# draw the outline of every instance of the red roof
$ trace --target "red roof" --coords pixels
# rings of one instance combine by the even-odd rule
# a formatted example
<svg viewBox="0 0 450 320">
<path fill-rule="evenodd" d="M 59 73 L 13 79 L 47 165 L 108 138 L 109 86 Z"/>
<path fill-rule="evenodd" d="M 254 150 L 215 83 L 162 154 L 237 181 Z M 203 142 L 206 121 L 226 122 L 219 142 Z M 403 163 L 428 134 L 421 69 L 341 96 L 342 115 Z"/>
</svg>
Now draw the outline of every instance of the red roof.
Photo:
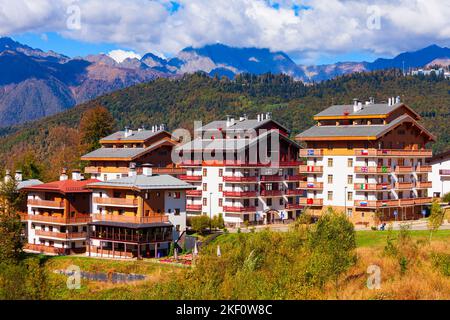
<svg viewBox="0 0 450 320">
<path fill-rule="evenodd" d="M 41 184 L 22 189 L 28 191 L 38 190 L 43 191 L 50 191 L 62 193 L 75 193 L 90 192 L 92 191 L 85 186 L 90 183 L 100 182 L 100 180 L 94 179 L 90 179 L 86 180 L 71 180 L 55 181 Z"/>
</svg>

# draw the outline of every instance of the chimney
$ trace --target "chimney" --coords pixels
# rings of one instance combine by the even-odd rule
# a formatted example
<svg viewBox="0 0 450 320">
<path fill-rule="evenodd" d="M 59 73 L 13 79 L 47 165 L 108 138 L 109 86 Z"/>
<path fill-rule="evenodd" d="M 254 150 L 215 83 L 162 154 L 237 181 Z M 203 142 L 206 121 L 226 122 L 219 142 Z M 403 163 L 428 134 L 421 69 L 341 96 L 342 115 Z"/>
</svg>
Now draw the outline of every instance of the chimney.
<svg viewBox="0 0 450 320">
<path fill-rule="evenodd" d="M 161 124 L 160 127 L 160 131 L 164 131 L 165 129 L 165 124 Z"/>
<path fill-rule="evenodd" d="M 15 180 L 18 182 L 22 181 L 23 179 L 22 171 L 20 170 L 16 170 L 15 173 Z"/>
<path fill-rule="evenodd" d="M 152 165 L 148 163 L 141 165 L 142 169 L 142 174 L 145 176 L 152 176 L 153 174 L 152 169 Z"/>
<path fill-rule="evenodd" d="M 369 97 L 370 104 L 375 104 L 375 100 L 374 97 Z"/>
<path fill-rule="evenodd" d="M 130 137 L 132 135 L 132 131 L 129 127 L 125 127 L 125 129 L 124 134 L 125 138 Z"/>
<path fill-rule="evenodd" d="M 11 176 L 10 171 L 9 169 L 6 169 L 4 178 L 4 182 L 7 183 L 11 180 Z"/>
<path fill-rule="evenodd" d="M 362 103 L 360 102 L 359 101 L 356 97 L 355 99 L 353 99 L 354 104 L 353 105 L 353 111 L 354 113 L 360 111 L 362 108 Z"/>
<path fill-rule="evenodd" d="M 130 162 L 129 167 L 129 171 L 128 175 L 131 177 L 134 176 L 136 176 L 136 163 L 132 162 Z"/>
<path fill-rule="evenodd" d="M 234 125 L 235 121 L 236 120 L 232 117 L 228 115 L 227 116 L 226 126 L 229 127 L 233 125 Z"/>
<path fill-rule="evenodd" d="M 78 181 L 82 180 L 82 178 L 81 171 L 77 169 L 74 169 L 72 172 L 72 180 Z"/>
<path fill-rule="evenodd" d="M 257 114 L 257 121 L 260 122 L 261 120 L 260 121 L 260 116 L 261 115 Z"/>
<path fill-rule="evenodd" d="M 266 120 L 270 120 L 271 118 L 271 114 L 272 113 L 268 112 L 266 114 Z"/>
<path fill-rule="evenodd" d="M 67 169 L 65 168 L 63 168 L 60 176 L 59 180 L 62 181 L 68 180 Z"/>
</svg>

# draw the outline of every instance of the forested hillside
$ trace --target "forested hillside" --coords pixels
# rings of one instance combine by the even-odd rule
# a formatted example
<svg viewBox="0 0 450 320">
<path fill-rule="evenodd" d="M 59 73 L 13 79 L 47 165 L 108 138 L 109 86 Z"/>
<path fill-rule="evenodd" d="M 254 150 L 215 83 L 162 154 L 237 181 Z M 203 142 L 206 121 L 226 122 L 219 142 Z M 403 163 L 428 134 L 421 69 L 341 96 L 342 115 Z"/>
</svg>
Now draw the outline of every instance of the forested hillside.
<svg viewBox="0 0 450 320">
<path fill-rule="evenodd" d="M 354 74 L 311 85 L 305 85 L 287 76 L 269 74 L 257 76 L 245 74 L 239 76 L 234 80 L 214 78 L 201 74 L 187 75 L 180 79 L 158 79 L 150 83 L 135 86 L 100 97 L 90 102 L 50 117 L 16 127 L 2 129 L 0 141 L 0 155 L 1 165 L 11 167 L 17 166 L 36 167 L 33 172 L 45 180 L 55 177 L 61 166 L 73 167 L 79 165 L 77 158 L 83 150 L 79 146 L 79 135 L 78 128 L 81 115 L 86 110 L 98 105 L 106 106 L 116 120 L 116 129 L 120 129 L 127 125 L 136 128 L 141 125 L 150 127 L 154 124 L 165 123 L 170 131 L 180 127 L 191 129 L 195 120 L 209 121 L 223 118 L 228 114 L 238 116 L 245 113 L 254 118 L 258 112 L 272 112 L 273 117 L 291 129 L 293 136 L 313 124 L 313 115 L 332 104 L 351 104 L 353 98 L 368 99 L 371 95 L 378 101 L 386 101 L 388 97 L 400 95 L 403 101 L 408 104 L 423 116 L 423 124 L 439 138 L 432 148 L 437 152 L 448 149 L 450 136 L 449 122 L 450 116 L 450 80 L 433 77 L 403 77 L 398 70 Z"/>
</svg>

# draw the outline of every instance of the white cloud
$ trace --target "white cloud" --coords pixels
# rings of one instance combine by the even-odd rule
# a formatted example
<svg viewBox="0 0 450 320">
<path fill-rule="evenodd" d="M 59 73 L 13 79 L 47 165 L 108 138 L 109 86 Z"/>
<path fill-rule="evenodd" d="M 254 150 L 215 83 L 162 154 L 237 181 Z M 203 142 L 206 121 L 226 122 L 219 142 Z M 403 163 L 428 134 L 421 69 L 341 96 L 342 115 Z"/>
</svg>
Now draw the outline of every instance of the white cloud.
<svg viewBox="0 0 450 320">
<path fill-rule="evenodd" d="M 128 58 L 132 58 L 141 59 L 141 56 L 138 54 L 132 51 L 126 51 L 122 50 L 118 49 L 120 50 L 113 50 L 108 53 L 108 57 L 109 56 L 117 62 L 120 63 L 124 61 L 124 60 Z"/>
<path fill-rule="evenodd" d="M 340 54 L 351 51 L 364 51 L 380 54 L 392 55 L 407 50 L 417 49 L 433 43 L 450 46 L 450 1 L 434 0 L 360 0 L 287 0 L 275 1 L 253 0 L 180 0 L 181 6 L 176 12 L 168 12 L 169 0 L 80 0 L 76 1 L 70 0 L 0 0 L 0 34 L 12 34 L 26 31 L 39 32 L 57 31 L 66 37 L 84 41 L 113 43 L 133 50 L 142 54 L 149 51 L 174 54 L 186 46 L 198 46 L 218 42 L 236 46 L 249 46 L 266 47 L 310 59 L 321 54 Z M 81 26 L 80 30 L 67 28 L 67 8 L 71 5 L 79 5 L 81 15 Z M 367 28 L 367 21 L 371 16 L 367 9 L 374 4 L 381 14 L 379 29 Z M 297 16 L 292 8 L 294 5 L 307 6 L 309 10 L 301 10 Z M 277 9 L 270 5 L 276 2 L 280 4 Z"/>
</svg>

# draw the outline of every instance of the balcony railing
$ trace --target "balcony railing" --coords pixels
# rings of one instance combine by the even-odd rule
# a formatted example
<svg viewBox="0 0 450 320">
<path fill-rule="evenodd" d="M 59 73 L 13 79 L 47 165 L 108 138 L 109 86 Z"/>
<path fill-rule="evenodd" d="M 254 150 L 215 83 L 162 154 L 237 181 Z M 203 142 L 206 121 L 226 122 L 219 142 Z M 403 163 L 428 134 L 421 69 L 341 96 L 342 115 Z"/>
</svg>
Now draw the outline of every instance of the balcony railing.
<svg viewBox="0 0 450 320">
<path fill-rule="evenodd" d="M 301 181 L 303 177 L 300 175 L 293 175 L 291 176 L 287 176 L 286 179 L 288 181 Z"/>
<path fill-rule="evenodd" d="M 441 169 L 440 171 L 439 169 L 439 174 L 445 176 L 450 176 L 450 170 L 448 169 Z"/>
<path fill-rule="evenodd" d="M 243 207 L 239 206 L 223 206 L 223 211 L 226 212 L 236 213 L 245 212 L 254 212 L 256 211 L 256 207 L 252 206 Z"/>
<path fill-rule="evenodd" d="M 223 191 L 223 196 L 226 197 L 255 197 L 257 196 L 257 192 L 255 191 Z"/>
<path fill-rule="evenodd" d="M 162 167 L 160 168 L 156 167 L 151 169 L 154 174 L 160 174 L 179 175 L 187 173 L 185 168 L 168 168 Z"/>
<path fill-rule="evenodd" d="M 261 192 L 260 190 L 260 195 L 264 197 L 275 196 L 282 196 L 283 192 L 282 190 L 262 190 Z"/>
<path fill-rule="evenodd" d="M 384 166 L 358 166 L 354 168 L 355 173 L 370 174 L 370 173 L 375 174 L 389 173 L 392 171 L 390 167 Z"/>
<path fill-rule="evenodd" d="M 362 156 L 360 157 L 369 156 L 374 156 L 378 157 L 382 156 L 395 157 L 432 157 L 432 151 L 424 149 L 425 150 L 417 150 L 395 149 L 355 149 L 355 156 Z"/>
<path fill-rule="evenodd" d="M 319 172 L 319 173 L 323 172 L 323 166 L 318 166 L 310 165 L 312 166 L 306 165 L 302 165 L 299 167 L 299 171 L 303 173 L 314 172 Z"/>
<path fill-rule="evenodd" d="M 422 188 L 420 189 L 431 188 L 432 186 L 432 182 L 430 181 L 417 181 L 415 185 L 415 188 Z"/>
<path fill-rule="evenodd" d="M 299 188 L 302 189 L 313 189 L 318 190 L 323 189 L 323 182 L 317 182 L 301 181 L 299 184 Z"/>
<path fill-rule="evenodd" d="M 395 173 L 410 173 L 414 171 L 412 166 L 396 166 L 394 170 Z"/>
<path fill-rule="evenodd" d="M 258 181 L 258 177 L 256 176 L 246 176 L 248 177 L 240 176 L 223 176 L 223 180 L 226 182 L 256 182 Z"/>
<path fill-rule="evenodd" d="M 186 193 L 187 196 L 202 196 L 202 190 L 187 190 Z"/>
<path fill-rule="evenodd" d="M 415 185 L 411 182 L 396 182 L 394 185 L 394 189 L 412 189 L 414 186 Z"/>
<path fill-rule="evenodd" d="M 323 156 L 323 150 L 321 149 L 301 149 L 300 152 L 300 156 L 303 157 L 319 157 Z"/>
<path fill-rule="evenodd" d="M 180 163 L 181 166 L 200 166 L 202 165 L 202 161 L 200 160 L 185 160 Z"/>
<path fill-rule="evenodd" d="M 40 200 L 42 199 L 28 199 L 27 204 L 34 207 L 47 207 L 52 208 L 63 209 L 64 207 L 64 202 L 62 201 Z"/>
<path fill-rule="evenodd" d="M 34 215 L 28 215 L 26 220 L 38 222 L 42 222 L 58 224 L 85 224 L 91 221 L 91 220 L 90 216 L 86 215 L 87 216 L 70 217 L 70 218 L 62 216 L 56 216 Z"/>
<path fill-rule="evenodd" d="M 422 165 L 420 166 L 416 166 L 415 171 L 418 173 L 425 173 L 432 172 L 432 166 L 426 165 Z M 450 171 L 449 169 L 449 173 L 450 175 Z"/>
<path fill-rule="evenodd" d="M 96 174 L 103 173 L 101 172 L 108 173 L 112 173 L 125 174 L 129 173 L 130 169 L 127 167 L 101 167 L 89 166 L 84 168 L 85 173 Z"/>
<path fill-rule="evenodd" d="M 300 198 L 300 204 L 306 206 L 322 206 L 323 204 L 323 199 L 305 198 Z"/>
<path fill-rule="evenodd" d="M 354 189 L 357 190 L 386 190 L 391 189 L 391 185 L 388 183 L 354 183 Z"/>
<path fill-rule="evenodd" d="M 180 174 L 179 179 L 186 181 L 202 181 L 202 176 L 196 175 L 181 175 Z"/>
<path fill-rule="evenodd" d="M 115 206 L 120 206 L 137 207 L 138 205 L 138 199 L 118 198 L 94 197 L 93 199 L 94 203 L 102 205 Z"/>
<path fill-rule="evenodd" d="M 414 204 L 418 205 L 423 204 L 428 204 L 432 202 L 432 198 L 430 197 L 422 197 L 420 198 L 414 198 Z"/>
<path fill-rule="evenodd" d="M 100 221 L 111 222 L 119 222 L 137 224 L 160 223 L 167 223 L 169 220 L 167 215 L 161 214 L 155 214 L 148 216 L 140 217 L 142 216 L 129 216 L 123 215 L 101 214 L 92 214 L 92 222 Z"/>
<path fill-rule="evenodd" d="M 305 205 L 299 204 L 291 204 L 287 203 L 285 206 L 285 209 L 302 209 L 306 206 Z"/>
<path fill-rule="evenodd" d="M 269 182 L 275 181 L 273 182 L 282 181 L 284 180 L 284 177 L 279 175 L 263 175 L 260 177 L 260 181 L 263 182 Z"/>
<path fill-rule="evenodd" d="M 83 239 L 87 237 L 87 233 L 85 232 L 71 232 L 67 233 L 59 232 L 46 231 L 42 230 L 35 230 L 35 234 L 38 236 L 46 238 L 54 238 L 66 240 L 69 239 Z"/>
<path fill-rule="evenodd" d="M 295 195 L 303 195 L 304 191 L 299 189 L 289 189 L 286 191 L 286 195 L 290 195 L 294 196 Z"/>
<path fill-rule="evenodd" d="M 24 247 L 25 250 L 28 250 L 36 252 L 52 254 L 58 254 L 56 255 L 64 254 L 66 249 L 53 247 L 51 246 L 47 246 L 38 244 L 34 244 L 27 243 Z"/>
<path fill-rule="evenodd" d="M 397 207 L 415 205 L 427 204 L 431 202 L 432 198 L 428 197 L 424 197 L 420 198 L 413 198 L 397 199 L 375 200 L 354 200 L 354 207 L 368 207 L 372 208 L 385 207 Z"/>
<path fill-rule="evenodd" d="M 202 205 L 200 204 L 196 205 L 198 204 L 187 204 L 186 206 L 186 210 L 189 211 L 201 211 L 202 207 Z"/>
</svg>

